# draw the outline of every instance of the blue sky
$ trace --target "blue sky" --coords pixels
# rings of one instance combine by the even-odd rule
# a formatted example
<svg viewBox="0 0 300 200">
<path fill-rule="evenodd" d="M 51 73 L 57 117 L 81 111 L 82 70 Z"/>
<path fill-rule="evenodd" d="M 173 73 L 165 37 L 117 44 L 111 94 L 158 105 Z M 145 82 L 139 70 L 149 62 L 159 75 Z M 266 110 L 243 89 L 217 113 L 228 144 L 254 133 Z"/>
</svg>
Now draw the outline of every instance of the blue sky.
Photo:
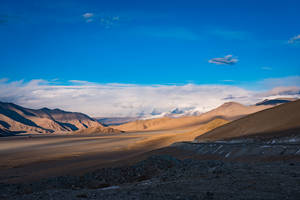
<svg viewBox="0 0 300 200">
<path fill-rule="evenodd" d="M 249 1 L 175 1 L 89 1 L 1 0 L 0 13 L 0 55 L 1 77 L 16 80 L 46 79 L 47 80 L 58 79 L 62 81 L 73 80 L 83 80 L 102 83 L 167 84 L 171 83 L 180 84 L 188 83 L 205 84 L 221 84 L 225 80 L 233 80 L 230 84 L 255 81 L 263 79 L 299 75 L 300 64 L 299 60 L 300 46 L 297 41 L 288 43 L 291 38 L 300 34 L 299 22 L 300 18 L 300 2 L 295 0 Z M 233 65 L 221 65 L 209 63 L 210 59 L 223 57 L 227 55 L 232 55 L 239 61 Z M 85 13 L 89 13 L 93 16 L 85 18 Z"/>
<path fill-rule="evenodd" d="M 148 91 L 146 86 L 161 85 L 178 86 L 178 91 L 184 91 L 179 86 L 189 90 L 199 92 L 198 90 L 208 91 L 201 86 L 206 85 L 218 85 L 225 90 L 231 90 L 235 87 L 250 90 L 269 90 L 281 86 L 300 86 L 300 25 L 300 0 L 212 0 L 208 1 L 194 0 L 150 0 L 137 1 L 129 0 L 113 0 L 105 1 L 87 0 L 83 1 L 69 0 L 0 0 L 0 87 L 23 91 L 23 95 L 15 94 L 10 91 L 0 93 L 0 99 L 35 107 L 48 105 L 73 110 L 78 105 L 68 106 L 72 95 L 66 102 L 53 104 L 48 101 L 38 101 L 35 95 L 40 90 L 50 91 L 48 87 L 56 86 L 67 87 L 80 86 L 80 90 L 97 85 L 97 94 L 105 95 L 98 89 L 114 83 L 126 85 L 124 93 L 135 95 L 137 102 L 141 93 L 130 93 L 137 85 Z M 216 97 L 219 101 L 210 100 L 209 108 L 217 106 L 230 95 L 225 92 L 223 97 Z M 173 104 L 171 99 L 162 110 L 177 106 L 186 107 L 189 103 Z M 109 115 L 112 113 L 90 112 L 96 108 L 87 108 L 79 111 L 100 115 Z M 154 106 L 141 105 L 134 112 L 142 112 L 146 106 L 149 113 Z M 30 90 L 30 97 L 25 92 L 29 87 L 36 88 Z M 45 97 L 56 95 L 46 93 Z M 237 91 L 234 96 L 239 98 Z M 196 98 L 201 98 L 202 92 Z M 128 101 L 125 107 L 132 103 Z M 120 87 L 116 86 L 118 92 Z"/>
</svg>

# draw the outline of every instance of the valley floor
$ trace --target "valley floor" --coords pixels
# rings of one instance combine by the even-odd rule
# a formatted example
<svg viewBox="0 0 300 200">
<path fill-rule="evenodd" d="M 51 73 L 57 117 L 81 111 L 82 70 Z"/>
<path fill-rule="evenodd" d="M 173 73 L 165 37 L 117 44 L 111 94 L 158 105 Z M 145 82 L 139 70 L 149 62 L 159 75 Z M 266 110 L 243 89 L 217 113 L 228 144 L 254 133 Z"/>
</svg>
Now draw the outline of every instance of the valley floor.
<svg viewBox="0 0 300 200">
<path fill-rule="evenodd" d="M 202 199 L 242 199 L 246 200 L 269 199 L 299 199 L 300 193 L 300 162 L 291 160 L 287 161 L 261 162 L 235 162 L 215 160 L 208 160 L 188 159 L 180 160 L 171 156 L 163 155 L 151 156 L 147 159 L 128 167 L 109 168 L 97 170 L 91 173 L 87 173 L 81 176 L 63 176 L 45 179 L 41 181 L 24 184 L 0 184 L 0 198 L 10 200 L 22 199 L 23 200 L 37 200 L 60 199 L 68 200 L 79 199 L 103 199 L 116 200 L 123 199 L 127 200 L 140 199 L 152 200 L 179 199 L 187 199 L 191 200 Z"/>
<path fill-rule="evenodd" d="M 183 140 L 192 140 L 194 133 L 186 134 L 186 131 L 178 130 L 174 131 L 165 131 L 130 133 L 114 135 L 76 136 L 67 136 L 59 135 L 49 136 L 41 135 L 0 138 L 0 199 L 9 200 L 35 200 L 62 199 L 66 200 L 77 199 L 109 199 L 113 200 L 124 199 L 147 199 L 151 200 L 162 199 L 267 199 L 299 199 L 300 193 L 300 145 L 296 143 L 275 144 L 255 143 L 178 143 L 168 146 L 175 142 Z"/>
<path fill-rule="evenodd" d="M 123 165 L 133 160 L 137 159 L 139 155 L 152 150 L 166 146 L 178 141 L 185 140 L 189 141 L 195 139 L 195 134 L 183 134 L 187 130 L 175 130 L 171 131 L 159 131 L 115 134 L 95 135 L 36 135 L 4 137 L 0 138 L 0 182 L 20 182 L 30 180 L 37 180 L 48 177 L 69 174 L 78 174 L 105 167 Z"/>
</svg>

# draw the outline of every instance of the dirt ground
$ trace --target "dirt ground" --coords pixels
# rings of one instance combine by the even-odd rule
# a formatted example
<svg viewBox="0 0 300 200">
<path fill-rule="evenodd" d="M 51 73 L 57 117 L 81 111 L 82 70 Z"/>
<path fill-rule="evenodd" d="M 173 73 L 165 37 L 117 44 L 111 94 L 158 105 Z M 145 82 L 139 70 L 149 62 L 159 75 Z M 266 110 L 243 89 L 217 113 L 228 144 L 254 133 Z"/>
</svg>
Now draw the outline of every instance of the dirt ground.
<svg viewBox="0 0 300 200">
<path fill-rule="evenodd" d="M 164 199 L 299 199 L 300 193 L 300 166 L 299 151 L 300 145 L 296 144 L 267 144 L 238 144 L 214 143 L 210 144 L 180 143 L 170 146 L 170 144 L 179 140 L 192 138 L 194 135 L 185 136 L 181 130 L 170 132 L 148 132 L 111 135 L 85 136 L 24 136 L 1 138 L 0 143 L 0 200 L 15 200 L 19 199 L 32 200 L 62 199 L 66 200 L 77 199 L 147 199 L 151 200 Z M 233 152 L 229 156 L 228 152 Z"/>
<path fill-rule="evenodd" d="M 6 137 L 0 138 L 0 182 L 20 182 L 30 180 L 37 180 L 48 177 L 69 174 L 73 174 L 84 173 L 93 170 L 105 167 L 115 166 L 119 164 L 123 164 L 131 160 L 135 160 L 139 155 L 152 150 L 167 146 L 175 142 L 183 140 L 192 140 L 196 137 L 195 133 L 184 134 L 188 130 L 174 130 L 172 131 L 158 131 L 131 133 L 96 135 L 40 135 L 22 136 Z"/>
<path fill-rule="evenodd" d="M 63 176 L 41 180 L 37 182 L 29 182 L 21 184 L 0 184 L 0 199 L 16 199 L 31 200 L 62 199 L 66 200 L 77 199 L 109 199 L 113 200 L 122 199 L 147 199 L 151 200 L 162 199 L 254 199 L 299 199 L 300 193 L 300 162 L 291 160 L 287 161 L 265 162 L 235 162 L 215 160 L 208 160 L 190 159 L 180 160 L 168 155 L 161 155 L 157 156 L 151 156 L 147 159 L 130 166 L 100 169 L 80 176 Z"/>
</svg>

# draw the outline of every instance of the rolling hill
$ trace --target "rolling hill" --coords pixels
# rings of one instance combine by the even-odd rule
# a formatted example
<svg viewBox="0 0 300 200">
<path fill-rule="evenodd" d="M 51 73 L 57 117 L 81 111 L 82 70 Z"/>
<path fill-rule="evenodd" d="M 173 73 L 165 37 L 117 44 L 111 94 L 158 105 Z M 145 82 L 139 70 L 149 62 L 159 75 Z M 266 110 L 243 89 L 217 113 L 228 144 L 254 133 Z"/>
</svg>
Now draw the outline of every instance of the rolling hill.
<svg viewBox="0 0 300 200">
<path fill-rule="evenodd" d="M 258 140 L 282 138 L 288 137 L 292 140 L 300 136 L 300 99 L 292 102 L 287 103 L 268 109 L 249 115 L 240 119 L 227 124 L 197 137 L 195 141 L 202 142 L 207 142 L 225 140 L 235 139 L 239 140 L 244 139 L 258 139 Z"/>
<path fill-rule="evenodd" d="M 173 118 L 167 117 L 159 118 L 144 120 L 139 120 L 127 123 L 117 126 L 111 126 L 114 128 L 125 131 L 138 131 L 159 130 L 166 130 L 183 128 L 194 127 L 212 120 L 216 118 L 221 118 L 227 120 L 235 120 L 249 114 L 257 112 L 273 106 L 274 105 L 261 105 L 257 106 L 255 105 L 251 106 L 247 106 L 234 102 L 229 102 L 222 105 L 217 108 L 205 113 L 198 116 L 188 116 L 177 118 Z"/>
</svg>

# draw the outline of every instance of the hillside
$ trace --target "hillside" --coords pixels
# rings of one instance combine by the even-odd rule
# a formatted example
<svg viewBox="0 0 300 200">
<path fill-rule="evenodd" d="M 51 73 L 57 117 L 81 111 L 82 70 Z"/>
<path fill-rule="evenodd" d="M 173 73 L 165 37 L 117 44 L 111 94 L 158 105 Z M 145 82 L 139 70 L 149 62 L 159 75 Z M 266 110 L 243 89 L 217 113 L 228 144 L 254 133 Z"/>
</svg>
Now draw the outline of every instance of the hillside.
<svg viewBox="0 0 300 200">
<path fill-rule="evenodd" d="M 113 129 L 105 127 L 100 123 L 86 115 L 81 113 L 73 112 L 69 112 L 58 109 L 50 109 L 46 108 L 38 109 L 31 109 L 22 107 L 12 103 L 6 103 L 0 102 L 0 129 L 2 135 L 8 135 L 18 133 L 71 133 L 75 131 L 84 130 L 88 128 L 95 127 L 99 130 L 106 132 L 114 132 Z"/>
<path fill-rule="evenodd" d="M 249 115 L 240 119 L 227 124 L 221 127 L 215 129 L 202 135 L 197 137 L 195 141 L 214 141 L 232 139 L 253 138 L 264 139 L 286 137 L 292 137 L 300 135 L 300 100 L 287 103 L 265 110 Z"/>
<path fill-rule="evenodd" d="M 117 126 L 111 126 L 117 129 L 125 131 L 134 131 L 157 130 L 165 130 L 183 128 L 191 127 L 200 125 L 209 121 L 216 118 L 222 118 L 228 120 L 234 120 L 242 117 L 249 114 L 257 112 L 264 109 L 272 107 L 272 105 L 249 106 L 245 106 L 241 104 L 233 102 L 229 102 L 222 105 L 217 108 L 205 113 L 198 116 L 191 116 L 176 118 L 171 118 L 167 117 L 145 120 L 139 120 L 132 122 L 127 123 Z"/>
</svg>

